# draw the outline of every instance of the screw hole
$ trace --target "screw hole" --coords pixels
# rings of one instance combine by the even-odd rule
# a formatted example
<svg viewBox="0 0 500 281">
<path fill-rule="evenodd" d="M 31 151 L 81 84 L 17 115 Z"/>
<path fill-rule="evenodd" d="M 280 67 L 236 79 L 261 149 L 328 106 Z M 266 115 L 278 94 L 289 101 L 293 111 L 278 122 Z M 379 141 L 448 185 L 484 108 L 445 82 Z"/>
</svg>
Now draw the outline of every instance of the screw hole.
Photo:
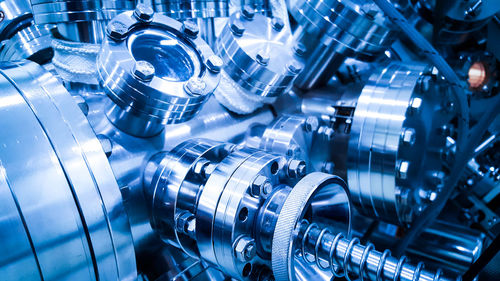
<svg viewBox="0 0 500 281">
<path fill-rule="evenodd" d="M 272 174 L 275 175 L 277 174 L 279 170 L 279 166 L 278 162 L 274 161 L 276 162 L 274 162 L 271 164 L 271 168 L 270 169 Z"/>
<path fill-rule="evenodd" d="M 242 222 L 246 221 L 246 220 L 248 217 L 248 209 L 245 207 L 244 207 L 240 210 L 239 215 L 239 220 Z"/>
<path fill-rule="evenodd" d="M 252 269 L 252 265 L 249 263 L 245 264 L 245 265 L 242 272 L 243 277 L 248 277 L 250 274 Z"/>
</svg>

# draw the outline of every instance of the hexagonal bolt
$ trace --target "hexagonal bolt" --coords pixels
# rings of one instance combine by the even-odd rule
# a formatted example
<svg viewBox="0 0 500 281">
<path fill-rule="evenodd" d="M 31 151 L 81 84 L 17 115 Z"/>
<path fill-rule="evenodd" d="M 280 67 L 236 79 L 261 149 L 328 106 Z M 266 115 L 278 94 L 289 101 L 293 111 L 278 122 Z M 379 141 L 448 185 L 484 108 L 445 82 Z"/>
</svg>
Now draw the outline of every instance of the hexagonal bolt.
<svg viewBox="0 0 500 281">
<path fill-rule="evenodd" d="M 178 216 L 176 222 L 177 231 L 188 235 L 191 237 L 194 237 L 196 229 L 196 217 L 192 214 L 188 212 L 186 212 L 181 215 Z"/>
<path fill-rule="evenodd" d="M 303 127 L 303 128 L 305 132 L 312 132 L 317 131 L 319 126 L 319 122 L 318 118 L 313 116 L 308 116 L 304 122 Z"/>
<path fill-rule="evenodd" d="M 299 74 L 302 69 L 302 65 L 297 61 L 296 60 L 292 60 L 291 62 L 286 65 L 288 71 L 293 74 Z"/>
<path fill-rule="evenodd" d="M 153 18 L 154 14 L 154 12 L 152 8 L 148 5 L 147 5 L 140 3 L 138 3 L 134 11 L 134 15 L 139 21 L 146 22 L 151 22 Z"/>
<path fill-rule="evenodd" d="M 408 110 L 408 114 L 413 115 L 419 114 L 421 110 L 422 104 L 422 99 L 418 97 L 415 97 L 410 100 Z"/>
<path fill-rule="evenodd" d="M 189 94 L 193 96 L 199 96 L 204 94 L 204 91 L 206 87 L 206 82 L 202 79 L 198 77 L 193 77 L 184 84 L 184 90 Z"/>
<path fill-rule="evenodd" d="M 252 20 L 254 18 L 255 14 L 255 9 L 253 8 L 249 5 L 244 5 L 241 12 L 244 18 L 246 18 L 248 20 Z"/>
<path fill-rule="evenodd" d="M 306 161 L 293 159 L 288 162 L 287 169 L 288 175 L 292 178 L 301 178 L 305 176 L 307 171 L 306 170 L 306 163 L 304 162 Z"/>
<path fill-rule="evenodd" d="M 128 31 L 128 26 L 121 22 L 117 21 L 112 21 L 107 25 L 107 29 L 106 29 L 108 37 L 109 37 L 114 40 L 119 41 L 123 40 L 127 37 Z"/>
<path fill-rule="evenodd" d="M 408 174 L 410 163 L 407 161 L 401 161 L 398 166 L 397 169 L 397 177 L 404 180 L 408 178 Z"/>
<path fill-rule="evenodd" d="M 330 127 L 325 125 L 326 126 L 320 126 L 317 131 L 318 134 L 322 136 L 328 141 L 334 140 L 333 139 L 335 131 L 334 129 Z"/>
<path fill-rule="evenodd" d="M 242 22 L 236 19 L 231 23 L 230 28 L 233 33 L 234 34 L 238 36 L 242 36 L 245 30 L 245 28 Z"/>
<path fill-rule="evenodd" d="M 81 110 L 84 115 L 87 116 L 89 111 L 89 107 L 87 103 L 83 97 L 79 95 L 76 95 L 72 96 L 74 100 L 78 106 Z"/>
<path fill-rule="evenodd" d="M 107 157 L 110 157 L 112 153 L 113 147 L 113 143 L 107 136 L 100 134 L 98 136 L 97 134 L 97 139 L 98 139 L 104 152 Z"/>
<path fill-rule="evenodd" d="M 146 61 L 136 61 L 136 62 L 133 68 L 133 75 L 138 79 L 145 82 L 148 82 L 152 80 L 155 74 L 155 70 L 154 66 L 150 63 Z"/>
<path fill-rule="evenodd" d="M 270 59 L 269 55 L 263 50 L 259 50 L 257 54 L 256 55 L 256 60 L 259 64 L 263 65 L 267 65 Z"/>
<path fill-rule="evenodd" d="M 274 17 L 271 21 L 271 22 L 273 29 L 279 32 L 280 31 L 284 28 L 284 23 L 282 19 L 278 17 Z"/>
<path fill-rule="evenodd" d="M 189 20 L 185 20 L 182 26 L 182 31 L 187 35 L 190 37 L 195 38 L 197 37 L 199 33 L 199 29 L 198 25 L 194 22 Z"/>
<path fill-rule="evenodd" d="M 221 70 L 223 66 L 223 61 L 219 56 L 213 55 L 207 59 L 206 65 L 209 70 L 210 71 L 214 73 L 219 73 Z"/>
<path fill-rule="evenodd" d="M 247 262 L 251 260 L 255 257 L 256 253 L 256 245 L 254 239 L 244 236 L 240 238 L 239 238 L 237 242 L 235 243 L 234 248 L 234 254 L 237 259 L 242 262 Z"/>
<path fill-rule="evenodd" d="M 413 145 L 415 142 L 416 137 L 415 134 L 415 130 L 412 128 L 403 128 L 402 134 L 401 135 L 401 139 L 404 145 Z"/>
<path fill-rule="evenodd" d="M 431 80 L 432 82 L 432 77 L 428 75 L 423 75 L 425 76 L 422 76 L 419 82 L 421 91 L 424 92 L 428 92 L 430 90 Z"/>
<path fill-rule="evenodd" d="M 264 186 L 269 183 L 269 181 L 267 177 L 262 175 L 258 175 L 254 180 L 252 183 L 251 188 L 251 192 L 252 196 L 258 197 L 264 189 Z"/>
<path fill-rule="evenodd" d="M 431 190 L 427 190 L 423 188 L 421 188 L 420 190 L 419 188 L 418 194 L 421 199 L 427 202 L 434 202 L 437 198 L 438 195 L 437 192 Z"/>
<path fill-rule="evenodd" d="M 293 47 L 293 49 L 296 55 L 298 56 L 302 56 L 306 53 L 307 49 L 306 49 L 305 45 L 299 42 L 300 43 L 295 44 Z"/>
</svg>

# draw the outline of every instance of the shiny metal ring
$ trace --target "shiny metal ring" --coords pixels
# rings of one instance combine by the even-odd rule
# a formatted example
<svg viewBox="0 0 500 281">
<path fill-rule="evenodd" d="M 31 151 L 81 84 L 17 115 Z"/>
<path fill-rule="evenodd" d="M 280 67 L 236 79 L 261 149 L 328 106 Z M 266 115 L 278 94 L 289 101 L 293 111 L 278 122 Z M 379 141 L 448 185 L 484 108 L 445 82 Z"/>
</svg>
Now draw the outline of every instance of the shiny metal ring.
<svg viewBox="0 0 500 281">
<path fill-rule="evenodd" d="M 351 281 L 351 279 L 349 275 L 348 267 L 349 263 L 349 259 L 354 246 L 360 243 L 360 242 L 359 238 L 355 237 L 349 243 L 344 256 L 344 262 L 343 266 L 345 274 L 344 278 L 348 281 Z"/>
<path fill-rule="evenodd" d="M 364 272 L 369 254 L 374 248 L 374 245 L 371 243 L 369 243 L 365 248 L 363 252 L 362 257 L 360 261 L 359 270 L 360 280 L 363 281 L 364 279 Z"/>
<path fill-rule="evenodd" d="M 377 267 L 376 277 L 376 281 L 383 281 L 383 279 L 381 279 L 384 265 L 385 265 L 385 261 L 387 258 L 387 257 L 391 255 L 391 251 L 388 249 L 386 249 L 383 253 L 380 259 L 379 258 L 379 263 Z"/>
<path fill-rule="evenodd" d="M 316 264 L 318 267 L 319 268 L 323 270 L 327 270 L 328 268 L 328 266 L 324 267 L 326 266 L 321 265 L 321 264 L 319 256 L 319 248 L 321 244 L 321 241 L 324 235 L 324 234 L 328 233 L 332 233 L 331 232 L 328 228 L 324 228 L 319 234 L 315 244 L 315 248 Z"/>
<path fill-rule="evenodd" d="M 339 264 L 335 255 L 336 247 L 340 240 L 341 239 L 345 237 L 342 233 L 338 233 L 335 237 L 333 241 L 329 252 L 330 262 L 330 268 L 335 277 L 340 278 L 344 276 L 344 273 L 342 268 Z"/>
</svg>

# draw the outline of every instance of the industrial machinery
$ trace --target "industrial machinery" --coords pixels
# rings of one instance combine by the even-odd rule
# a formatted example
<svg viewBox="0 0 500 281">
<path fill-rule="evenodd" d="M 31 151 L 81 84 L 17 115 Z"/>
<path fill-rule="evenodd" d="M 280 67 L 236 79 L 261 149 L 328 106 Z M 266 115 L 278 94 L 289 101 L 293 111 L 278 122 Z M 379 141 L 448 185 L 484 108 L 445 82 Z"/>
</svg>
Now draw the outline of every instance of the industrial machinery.
<svg viewBox="0 0 500 281">
<path fill-rule="evenodd" d="M 194 0 L 0 0 L 0 280 L 159 280 L 253 280 L 260 281 L 347 280 L 397 281 L 500 280 L 500 102 L 498 70 L 500 66 L 500 1 L 494 0 L 433 1 L 429 0 L 285 0 L 262 1 Z"/>
</svg>

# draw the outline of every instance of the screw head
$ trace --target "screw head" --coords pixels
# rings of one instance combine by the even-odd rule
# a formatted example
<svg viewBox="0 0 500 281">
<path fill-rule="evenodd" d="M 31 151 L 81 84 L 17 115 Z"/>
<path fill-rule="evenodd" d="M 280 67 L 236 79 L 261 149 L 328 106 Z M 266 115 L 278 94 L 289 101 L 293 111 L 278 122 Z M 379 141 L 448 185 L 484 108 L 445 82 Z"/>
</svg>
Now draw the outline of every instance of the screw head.
<svg viewBox="0 0 500 281">
<path fill-rule="evenodd" d="M 409 165 L 411 164 L 407 161 L 401 161 L 398 166 L 397 171 L 397 176 L 401 179 L 407 179 L 408 177 Z"/>
<path fill-rule="evenodd" d="M 154 66 L 150 63 L 146 61 L 136 61 L 133 71 L 134 76 L 140 80 L 143 81 L 147 82 L 152 80 L 155 74 L 155 70 Z"/>
<path fill-rule="evenodd" d="M 308 116 L 303 125 L 303 128 L 305 132 L 312 132 L 318 130 L 319 124 L 318 118 L 317 118 L 313 116 Z"/>
<path fill-rule="evenodd" d="M 139 3 L 136 7 L 134 11 L 134 15 L 139 21 L 146 22 L 151 22 L 153 18 L 154 14 L 154 13 L 153 9 L 149 6 L 142 3 Z"/>
<path fill-rule="evenodd" d="M 275 30 L 279 32 L 280 31 L 284 28 L 284 23 L 282 19 L 278 17 L 274 17 L 271 21 L 274 30 Z"/>
<path fill-rule="evenodd" d="M 407 145 L 413 145 L 415 142 L 415 130 L 412 128 L 404 128 L 402 132 L 401 138 L 403 143 Z"/>
<path fill-rule="evenodd" d="M 302 70 L 302 66 L 298 61 L 294 60 L 291 61 L 291 62 L 287 64 L 287 68 L 290 73 L 294 74 L 298 74 Z"/>
<path fill-rule="evenodd" d="M 189 20 L 187 20 L 183 22 L 182 29 L 183 32 L 190 37 L 195 38 L 197 37 L 199 33 L 199 29 L 198 25 L 194 22 Z"/>
<path fill-rule="evenodd" d="M 247 262 L 254 258 L 256 254 L 256 247 L 254 239 L 253 239 L 249 237 L 241 237 L 236 243 L 234 247 L 234 253 L 237 259 L 242 262 Z"/>
<path fill-rule="evenodd" d="M 177 229 L 178 231 L 191 236 L 195 234 L 196 228 L 196 217 L 192 214 L 188 212 L 187 212 L 177 217 L 176 224 Z"/>
<path fill-rule="evenodd" d="M 127 36 L 128 31 L 128 27 L 123 23 L 118 21 L 111 21 L 107 26 L 107 35 L 112 39 L 118 41 L 124 40 Z"/>
<path fill-rule="evenodd" d="M 184 84 L 184 88 L 187 93 L 194 96 L 198 96 L 203 95 L 204 91 L 206 87 L 206 84 L 204 80 L 198 77 L 193 77 Z"/>
<path fill-rule="evenodd" d="M 254 180 L 251 187 L 251 194 L 254 196 L 259 196 L 261 191 L 266 184 L 266 183 L 270 183 L 269 182 L 267 177 L 262 175 L 258 175 Z"/>
<path fill-rule="evenodd" d="M 269 61 L 270 57 L 269 56 L 264 50 L 260 50 L 256 55 L 256 59 L 259 64 L 263 65 L 267 65 Z"/>
<path fill-rule="evenodd" d="M 203 178 L 207 178 L 207 174 L 205 173 L 206 169 L 210 164 L 210 161 L 206 160 L 208 159 L 201 158 L 193 165 L 192 170 L 192 171 Z"/>
<path fill-rule="evenodd" d="M 272 184 L 268 181 L 266 181 L 262 187 L 261 191 L 263 195 L 269 195 L 272 191 L 274 188 Z"/>
<path fill-rule="evenodd" d="M 219 73 L 221 70 L 223 66 L 223 62 L 221 58 L 219 56 L 213 55 L 208 58 L 206 63 L 208 70 L 214 73 Z"/>
<path fill-rule="evenodd" d="M 235 34 L 237 36 L 242 36 L 245 30 L 245 28 L 242 23 L 242 22 L 236 19 L 231 23 L 230 28 L 234 35 Z"/>
<path fill-rule="evenodd" d="M 248 20 L 252 20 L 254 17 L 255 13 L 255 9 L 253 8 L 249 5 L 244 5 L 243 9 L 242 7 L 242 12 L 241 12 L 245 19 L 246 18 Z"/>
</svg>

